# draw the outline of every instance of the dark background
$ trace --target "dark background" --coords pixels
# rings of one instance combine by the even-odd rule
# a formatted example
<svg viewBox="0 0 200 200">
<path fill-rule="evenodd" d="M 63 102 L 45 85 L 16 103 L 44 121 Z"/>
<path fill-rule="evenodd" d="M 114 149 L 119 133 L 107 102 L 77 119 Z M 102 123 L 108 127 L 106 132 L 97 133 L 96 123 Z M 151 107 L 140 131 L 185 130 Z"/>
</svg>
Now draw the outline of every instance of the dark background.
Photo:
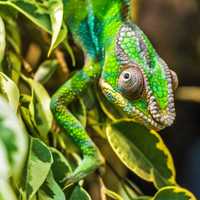
<svg viewBox="0 0 200 200">
<path fill-rule="evenodd" d="M 196 194 L 199 199 L 200 197 L 200 115 L 200 93 L 196 87 L 195 95 L 191 94 L 192 89 L 188 88 L 183 93 L 182 97 L 178 95 L 179 90 L 184 86 L 200 86 L 200 0 L 142 0 L 133 2 L 134 12 L 137 13 L 136 18 L 137 23 L 143 31 L 147 34 L 162 58 L 166 61 L 173 70 L 177 72 L 179 79 L 180 88 L 177 92 L 177 98 L 176 102 L 177 116 L 175 124 L 171 127 L 164 130 L 161 134 L 169 148 L 173 156 L 177 172 L 177 180 L 180 185 L 189 189 Z M 189 101 L 185 101 L 183 96 L 187 96 L 187 92 L 191 97 Z M 147 185 L 146 188 L 151 191 L 151 187 Z"/>
</svg>

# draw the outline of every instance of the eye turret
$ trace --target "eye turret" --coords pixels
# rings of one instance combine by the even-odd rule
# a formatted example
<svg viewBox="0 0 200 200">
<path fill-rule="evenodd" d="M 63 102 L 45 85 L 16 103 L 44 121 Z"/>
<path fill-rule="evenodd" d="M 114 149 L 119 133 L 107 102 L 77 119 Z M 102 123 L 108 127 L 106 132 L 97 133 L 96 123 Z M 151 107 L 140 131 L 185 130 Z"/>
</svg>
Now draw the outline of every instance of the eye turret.
<svg viewBox="0 0 200 200">
<path fill-rule="evenodd" d="M 118 84 L 119 88 L 124 95 L 130 98 L 135 99 L 139 98 L 143 91 L 144 87 L 144 80 L 142 72 L 136 67 L 135 66 L 131 66 L 122 71 L 119 77 Z"/>
</svg>

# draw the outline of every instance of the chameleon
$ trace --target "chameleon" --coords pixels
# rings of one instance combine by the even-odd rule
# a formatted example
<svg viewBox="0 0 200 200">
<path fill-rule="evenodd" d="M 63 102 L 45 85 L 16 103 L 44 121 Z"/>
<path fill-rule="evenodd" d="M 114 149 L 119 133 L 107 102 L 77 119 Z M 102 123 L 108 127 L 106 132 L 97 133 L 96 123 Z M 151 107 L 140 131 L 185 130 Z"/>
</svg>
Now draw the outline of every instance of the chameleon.
<svg viewBox="0 0 200 200">
<path fill-rule="evenodd" d="M 99 150 L 87 133 L 87 132 L 80 122 L 68 109 L 68 105 L 83 94 L 90 85 L 96 85 L 108 102 L 114 107 L 123 112 L 126 117 L 132 119 L 150 129 L 158 131 L 172 125 L 175 119 L 174 92 L 178 85 L 178 79 L 176 73 L 170 69 L 166 63 L 158 54 L 145 34 L 131 19 L 131 15 L 130 0 L 64 0 L 64 20 L 71 33 L 74 40 L 83 50 L 85 58 L 84 66 L 62 85 L 52 96 L 50 106 L 55 119 L 59 126 L 63 128 L 66 134 L 68 134 L 80 150 L 82 157 L 81 163 L 78 166 L 66 180 L 67 184 L 72 184 L 82 179 L 97 169 L 104 164 L 104 159 Z"/>
</svg>

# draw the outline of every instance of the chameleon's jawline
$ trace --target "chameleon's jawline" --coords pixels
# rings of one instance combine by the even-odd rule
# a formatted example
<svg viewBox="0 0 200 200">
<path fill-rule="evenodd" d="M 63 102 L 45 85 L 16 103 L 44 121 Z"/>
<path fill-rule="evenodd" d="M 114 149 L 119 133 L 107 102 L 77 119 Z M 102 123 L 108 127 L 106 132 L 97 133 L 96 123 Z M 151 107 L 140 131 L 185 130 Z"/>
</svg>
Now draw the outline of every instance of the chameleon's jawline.
<svg viewBox="0 0 200 200">
<path fill-rule="evenodd" d="M 102 79 L 100 79 L 100 86 L 102 90 L 103 93 L 107 99 L 115 104 L 124 112 L 127 117 L 131 119 L 135 119 L 135 121 L 141 124 L 142 124 L 148 128 L 151 129 L 158 131 L 163 129 L 171 125 L 172 123 L 173 122 L 168 123 L 160 122 L 162 121 L 157 121 L 153 118 L 151 113 L 149 112 L 148 116 L 147 116 L 142 112 L 138 109 L 129 103 L 128 99 L 124 98 L 124 96 L 120 93 L 116 91 L 106 82 Z"/>
</svg>

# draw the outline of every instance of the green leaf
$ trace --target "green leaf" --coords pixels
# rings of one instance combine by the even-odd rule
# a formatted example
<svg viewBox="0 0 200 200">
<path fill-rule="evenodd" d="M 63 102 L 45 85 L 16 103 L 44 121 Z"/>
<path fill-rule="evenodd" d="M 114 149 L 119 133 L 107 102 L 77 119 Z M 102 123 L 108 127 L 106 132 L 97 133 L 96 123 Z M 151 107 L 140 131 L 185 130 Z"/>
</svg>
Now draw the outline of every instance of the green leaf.
<svg viewBox="0 0 200 200">
<path fill-rule="evenodd" d="M 13 191 L 9 185 L 6 181 L 0 179 L 0 200 L 17 200 L 17 199 Z"/>
<path fill-rule="evenodd" d="M 80 186 L 76 186 L 72 193 L 71 198 L 70 196 L 69 200 L 91 200 L 91 198 L 87 192 L 81 187 Z"/>
<path fill-rule="evenodd" d="M 51 171 L 50 172 L 47 178 L 44 183 L 41 187 L 39 191 L 38 192 L 38 196 L 40 200 L 65 200 L 65 196 L 63 192 L 60 187 L 55 180 Z"/>
<path fill-rule="evenodd" d="M 23 76 L 23 79 L 28 83 L 31 88 L 32 92 L 32 97 L 31 102 L 29 106 L 30 113 L 31 119 L 34 125 L 37 129 L 40 134 L 41 138 L 45 140 L 47 139 L 47 135 L 50 129 L 51 129 L 53 117 L 51 112 L 50 109 L 50 99 L 49 95 L 45 89 L 41 84 L 34 80 Z"/>
<path fill-rule="evenodd" d="M 176 184 L 175 177 L 175 171 L 173 161 L 169 151 L 165 145 L 161 138 L 156 132 L 152 130 L 150 131 L 144 127 L 135 123 L 130 120 L 123 120 L 110 124 L 109 124 L 107 128 L 107 134 L 108 140 L 111 146 L 117 155 L 126 166 L 144 180 L 154 182 L 155 186 L 159 188 L 164 186 Z"/>
<path fill-rule="evenodd" d="M 39 3 L 39 2 L 27 0 L 15 0 L 9 1 L 11 0 L 4 1 L 6 0 L 1 0 L 0 3 L 0 5 L 9 6 L 10 6 L 15 9 L 19 12 L 24 15 L 35 24 L 44 30 L 48 32 L 51 32 L 51 23 L 50 18 L 48 12 L 48 7 L 44 7 L 46 6 Z"/>
<path fill-rule="evenodd" d="M 39 67 L 34 76 L 34 80 L 41 83 L 41 84 L 45 84 L 51 77 L 57 68 L 58 67 L 58 63 L 57 60 L 53 59 L 55 60 L 47 60 L 42 63 Z"/>
<path fill-rule="evenodd" d="M 50 149 L 53 157 L 54 162 L 53 163 L 51 168 L 55 179 L 57 183 L 58 183 L 62 186 L 64 186 L 64 184 L 63 179 L 69 175 L 72 171 L 71 167 L 69 163 L 62 153 L 55 149 L 56 148 L 52 148 Z"/>
<path fill-rule="evenodd" d="M 73 52 L 66 40 L 68 31 L 66 26 L 63 22 L 63 1 L 61 0 L 53 0 L 49 1 L 45 0 L 41 2 L 39 1 L 19 0 L 15 0 L 9 1 L 11 0 L 4 1 L 6 0 L 0 0 L 0 5 L 6 7 L 4 8 L 8 10 L 10 6 L 11 7 L 25 16 L 40 28 L 49 33 L 52 34 L 52 38 L 50 48 L 48 54 L 49 56 L 52 51 L 55 48 L 62 42 L 69 53 L 72 59 L 73 65 L 75 65 L 75 58 L 73 54 Z M 11 37 L 8 34 L 9 38 L 7 38 L 13 46 L 16 51 L 19 52 L 19 47 L 16 45 L 15 41 L 19 41 L 12 39 L 15 37 Z"/>
<path fill-rule="evenodd" d="M 8 53 L 8 58 L 9 64 L 11 68 L 11 78 L 17 85 L 20 77 L 21 65 L 21 60 L 19 58 L 14 52 L 10 51 Z"/>
<path fill-rule="evenodd" d="M 63 1 L 61 0 L 56 0 L 44 1 L 41 3 L 36 1 L 22 0 L 5 1 L 1 0 L 0 5 L 9 6 L 10 6 L 19 12 L 24 15 L 35 24 L 47 32 L 52 34 L 52 38 L 50 48 L 48 54 L 49 55 L 51 54 L 52 50 L 60 44 L 66 38 L 67 34 L 67 29 L 65 25 L 63 23 Z"/>
<path fill-rule="evenodd" d="M 48 57 L 50 55 L 52 51 L 55 47 L 56 42 L 59 36 L 59 34 L 61 30 L 63 18 L 63 1 L 61 0 L 50 0 L 49 3 L 50 17 L 52 28 L 52 36 L 51 45 L 48 53 Z"/>
<path fill-rule="evenodd" d="M 21 50 L 21 42 L 19 26 L 16 21 L 16 14 L 13 9 L 5 6 L 1 6 L 0 9 L 0 14 L 3 19 L 4 19 L 6 32 L 6 37 L 7 47 L 12 47 L 17 54 L 20 54 Z"/>
<path fill-rule="evenodd" d="M 72 50 L 67 41 L 68 30 L 66 25 L 63 23 L 62 27 L 58 36 L 53 46 L 52 50 L 56 48 L 60 43 L 63 43 L 63 47 L 65 47 L 71 57 L 73 63 L 73 58 L 74 60 L 73 55 L 74 57 Z"/>
<path fill-rule="evenodd" d="M 32 99 L 31 96 L 23 94 L 22 94 L 20 98 L 20 109 L 23 120 L 31 134 L 36 135 L 34 136 L 38 136 L 39 134 L 32 121 L 30 112 L 29 107 L 30 104 Z"/>
<path fill-rule="evenodd" d="M 2 141 L 0 139 L 0 164 L 1 162 L 0 169 L 0 180 L 4 180 L 8 179 L 10 170 L 10 166 L 8 161 L 6 149 Z"/>
<path fill-rule="evenodd" d="M 4 74 L 5 73 L 0 72 L 0 92 L 8 101 L 10 105 L 13 109 L 14 112 L 17 113 L 17 111 L 19 104 L 19 98 L 20 96 L 19 91 L 15 83 L 8 77 Z"/>
<path fill-rule="evenodd" d="M 53 160 L 51 153 L 46 145 L 40 140 L 35 138 L 31 138 L 30 141 L 30 147 L 27 165 L 26 168 L 26 176 L 24 181 L 24 186 L 26 197 L 27 199 L 31 199 L 38 190 L 42 184 L 43 184 L 49 173 Z"/>
<path fill-rule="evenodd" d="M 6 44 L 6 36 L 5 27 L 2 17 L 0 17 L 0 65 L 4 57 L 4 55 Z"/>
<path fill-rule="evenodd" d="M 1 96 L 0 99 L 0 111 L 1 109 L 0 116 L 0 130 L 1 128 L 0 140 L 4 146 L 6 150 L 7 155 L 7 159 L 9 163 L 11 171 L 10 172 L 11 175 L 14 175 L 14 177 L 18 177 L 22 169 L 24 163 L 27 150 L 27 137 L 23 127 L 22 126 L 21 122 L 17 117 L 16 115 L 7 103 Z"/>
<path fill-rule="evenodd" d="M 15 10 L 13 10 L 13 8 L 6 6 L 0 6 L 0 15 L 5 21 L 7 17 L 8 18 L 13 18 L 17 16 L 17 12 L 16 14 Z"/>
<path fill-rule="evenodd" d="M 157 194 L 150 200 L 196 200 L 196 198 L 192 193 L 185 189 L 178 187 L 165 187 L 161 189 L 157 192 Z"/>
</svg>

